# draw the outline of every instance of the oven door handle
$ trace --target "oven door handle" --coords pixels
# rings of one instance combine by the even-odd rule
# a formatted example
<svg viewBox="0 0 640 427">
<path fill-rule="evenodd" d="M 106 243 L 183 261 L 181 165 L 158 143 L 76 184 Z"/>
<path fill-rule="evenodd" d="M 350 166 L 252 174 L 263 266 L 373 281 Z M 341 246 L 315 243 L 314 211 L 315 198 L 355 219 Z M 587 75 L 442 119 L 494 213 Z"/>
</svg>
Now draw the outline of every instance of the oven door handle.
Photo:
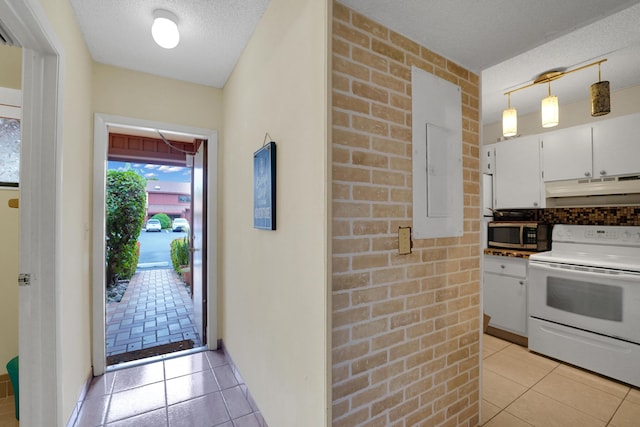
<svg viewBox="0 0 640 427">
<path fill-rule="evenodd" d="M 610 279 L 636 280 L 640 280 L 640 273 L 630 272 L 594 267 L 580 266 L 558 263 L 552 263 L 529 260 L 529 268 L 538 269 L 548 271 L 561 271 L 575 273 L 584 273 Z"/>
</svg>

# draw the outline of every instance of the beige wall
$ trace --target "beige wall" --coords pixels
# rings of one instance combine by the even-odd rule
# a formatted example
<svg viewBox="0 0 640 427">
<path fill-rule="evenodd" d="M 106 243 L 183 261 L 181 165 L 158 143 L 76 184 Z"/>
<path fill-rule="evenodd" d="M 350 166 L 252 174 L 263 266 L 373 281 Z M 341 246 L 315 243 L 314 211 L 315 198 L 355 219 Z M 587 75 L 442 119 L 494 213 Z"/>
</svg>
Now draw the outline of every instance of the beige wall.
<svg viewBox="0 0 640 427">
<path fill-rule="evenodd" d="M 0 87 L 3 87 L 15 89 L 21 89 L 21 81 L 22 77 L 21 73 L 22 51 L 20 47 L 0 45 L 0 64 L 3 64 L 0 68 Z"/>
<path fill-rule="evenodd" d="M 61 89 L 62 112 L 62 164 L 61 215 L 60 246 L 65 251 L 60 258 L 60 263 L 57 316 L 59 336 L 58 385 L 59 394 L 57 398 L 59 403 L 58 425 L 66 424 L 76 404 L 77 399 L 91 371 L 91 259 L 92 157 L 91 81 L 92 61 L 76 21 L 75 16 L 68 0 L 39 0 L 62 48 L 61 74 L 63 78 Z"/>
<path fill-rule="evenodd" d="M 222 90 L 206 86 L 171 79 L 94 62 L 93 73 L 93 112 L 162 122 L 211 129 L 220 129 L 222 124 Z"/>
<path fill-rule="evenodd" d="M 570 104 L 560 105 L 560 122 L 557 127 L 549 128 L 542 128 L 540 122 L 540 112 L 538 112 L 518 117 L 518 134 L 523 136 L 543 133 L 574 126 L 595 122 L 629 114 L 640 112 L 640 85 L 614 91 L 611 94 L 611 113 L 607 115 L 593 118 L 590 114 L 591 108 L 589 99 Z M 489 144 L 497 142 L 497 138 L 502 137 L 502 122 L 498 122 L 483 126 L 483 144 Z"/>
<path fill-rule="evenodd" d="M 456 64 L 343 6 L 335 3 L 333 18 L 332 150 L 333 180 L 333 426 L 476 426 L 479 421 L 479 261 L 479 77 Z M 412 226 L 412 135 L 411 64 L 460 86 L 462 90 L 464 213 L 464 233 L 463 237 L 414 240 L 411 255 L 398 255 L 398 226 Z"/>
<path fill-rule="evenodd" d="M 19 191 L 15 189 L 0 189 L 0 222 L 3 226 L 3 235 L 0 241 L 0 291 L 3 295 L 0 299 L 0 374 L 7 373 L 6 364 L 9 360 L 18 354 L 18 293 L 17 278 L 19 271 L 19 209 L 8 208 L 8 199 L 19 198 Z M 17 47 L 12 47 L 0 45 L 0 87 L 5 87 L 13 89 L 21 89 L 21 71 L 22 49 Z"/>
<path fill-rule="evenodd" d="M 327 378 L 327 238 L 327 72 L 328 2 L 314 0 L 272 0 L 224 89 L 224 137 L 221 142 L 221 192 L 220 255 L 222 314 L 222 337 L 230 354 L 244 378 L 268 424 L 280 427 L 316 427 L 328 425 Z M 277 231 L 256 230 L 252 227 L 253 195 L 253 153 L 262 146 L 267 131 L 277 143 Z"/>
<path fill-rule="evenodd" d="M 0 242 L 0 291 L 2 295 L 0 299 L 0 374 L 7 374 L 6 364 L 9 360 L 18 354 L 18 293 L 17 279 L 19 271 L 19 209 L 8 208 L 8 199 L 19 198 L 19 191 L 10 189 L 1 189 L 0 194 L 0 224 L 2 224 L 2 238 Z"/>
</svg>

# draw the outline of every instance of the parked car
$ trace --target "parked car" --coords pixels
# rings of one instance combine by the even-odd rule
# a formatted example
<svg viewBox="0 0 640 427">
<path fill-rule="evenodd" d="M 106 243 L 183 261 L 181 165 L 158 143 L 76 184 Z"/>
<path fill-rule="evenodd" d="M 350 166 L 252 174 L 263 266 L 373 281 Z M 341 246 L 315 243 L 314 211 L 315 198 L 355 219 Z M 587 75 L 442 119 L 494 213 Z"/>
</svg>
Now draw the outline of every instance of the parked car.
<svg viewBox="0 0 640 427">
<path fill-rule="evenodd" d="M 147 231 L 145 232 L 156 231 L 161 232 L 162 228 L 160 221 L 157 219 L 149 219 L 147 222 L 145 230 Z"/>
<path fill-rule="evenodd" d="M 189 231 L 189 224 L 186 218 L 175 218 L 172 223 L 172 231 L 176 232 L 180 231 L 184 231 L 185 232 Z"/>
</svg>

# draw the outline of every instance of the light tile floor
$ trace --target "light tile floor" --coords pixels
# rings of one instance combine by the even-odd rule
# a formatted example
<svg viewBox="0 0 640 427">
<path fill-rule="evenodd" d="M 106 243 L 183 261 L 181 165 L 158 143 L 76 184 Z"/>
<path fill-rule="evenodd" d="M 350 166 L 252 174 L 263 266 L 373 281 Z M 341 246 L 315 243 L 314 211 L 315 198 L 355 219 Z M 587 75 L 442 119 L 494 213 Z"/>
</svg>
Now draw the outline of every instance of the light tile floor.
<svg viewBox="0 0 640 427">
<path fill-rule="evenodd" d="M 640 390 L 530 352 L 525 348 L 485 334 L 483 341 L 482 424 L 487 427 L 588 427 L 592 426 L 629 427 L 640 427 Z"/>
<path fill-rule="evenodd" d="M 207 351 L 110 372 L 94 379 L 81 406 L 75 427 L 117 426 L 154 427 L 164 426 L 205 427 L 267 427 L 264 420 L 241 377 L 227 360 L 222 351 Z"/>
<path fill-rule="evenodd" d="M 195 326 L 192 300 L 184 284 L 175 271 L 168 269 L 139 269 L 132 278 L 120 302 L 107 304 L 106 315 L 106 347 L 108 356 L 185 340 L 194 340 L 194 348 L 201 345 Z"/>
</svg>

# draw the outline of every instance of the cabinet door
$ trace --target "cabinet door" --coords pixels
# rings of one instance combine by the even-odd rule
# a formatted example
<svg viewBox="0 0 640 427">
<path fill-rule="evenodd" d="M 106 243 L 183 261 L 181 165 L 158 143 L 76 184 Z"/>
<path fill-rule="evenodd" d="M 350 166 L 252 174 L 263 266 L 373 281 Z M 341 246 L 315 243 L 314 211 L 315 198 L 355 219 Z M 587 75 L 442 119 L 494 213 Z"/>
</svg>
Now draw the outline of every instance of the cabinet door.
<svg viewBox="0 0 640 427">
<path fill-rule="evenodd" d="M 608 176 L 640 173 L 640 114 L 633 114 L 612 119 L 604 120 L 593 125 L 594 176 Z"/>
<path fill-rule="evenodd" d="M 540 166 L 539 137 L 535 135 L 497 143 L 495 149 L 495 209 L 524 208 L 544 208 L 544 200 L 541 196 L 542 183 Z"/>
<path fill-rule="evenodd" d="M 526 279 L 486 273 L 484 275 L 483 308 L 485 313 L 491 316 L 490 325 L 497 328 L 510 331 L 519 334 L 523 336 L 527 336 L 527 312 L 526 289 Z"/>
<path fill-rule="evenodd" d="M 592 157 L 591 126 L 579 126 L 547 133 L 541 135 L 542 168 L 544 181 L 553 181 L 583 178 L 592 176 Z"/>
</svg>

